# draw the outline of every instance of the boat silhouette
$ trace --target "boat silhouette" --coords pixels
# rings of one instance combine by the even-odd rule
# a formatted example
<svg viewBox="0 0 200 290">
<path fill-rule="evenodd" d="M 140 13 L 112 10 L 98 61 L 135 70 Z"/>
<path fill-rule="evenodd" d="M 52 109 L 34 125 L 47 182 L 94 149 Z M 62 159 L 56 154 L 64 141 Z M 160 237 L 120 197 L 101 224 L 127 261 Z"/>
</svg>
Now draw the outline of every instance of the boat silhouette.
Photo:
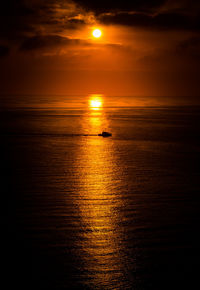
<svg viewBox="0 0 200 290">
<path fill-rule="evenodd" d="M 113 136 L 112 135 L 112 134 L 108 132 L 104 131 L 102 133 L 98 134 L 98 136 L 107 137 Z"/>
</svg>

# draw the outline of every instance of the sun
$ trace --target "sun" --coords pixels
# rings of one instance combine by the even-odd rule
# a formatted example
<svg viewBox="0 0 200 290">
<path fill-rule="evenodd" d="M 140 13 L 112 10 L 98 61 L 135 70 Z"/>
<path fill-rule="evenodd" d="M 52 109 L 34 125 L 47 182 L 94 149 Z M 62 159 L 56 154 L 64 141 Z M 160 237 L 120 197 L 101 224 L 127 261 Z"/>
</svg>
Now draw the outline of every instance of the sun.
<svg viewBox="0 0 200 290">
<path fill-rule="evenodd" d="M 102 33 L 100 29 L 95 29 L 94 31 L 93 29 L 92 35 L 96 38 L 97 38 L 101 37 Z"/>
</svg>

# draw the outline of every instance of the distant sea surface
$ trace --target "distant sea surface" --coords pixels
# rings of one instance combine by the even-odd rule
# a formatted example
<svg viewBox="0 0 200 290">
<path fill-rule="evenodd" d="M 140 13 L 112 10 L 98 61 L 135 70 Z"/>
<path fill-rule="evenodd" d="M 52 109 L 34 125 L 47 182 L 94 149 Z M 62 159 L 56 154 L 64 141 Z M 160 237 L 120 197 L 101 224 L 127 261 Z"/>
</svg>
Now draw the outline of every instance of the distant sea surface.
<svg viewBox="0 0 200 290">
<path fill-rule="evenodd" d="M 29 289 L 181 289 L 184 285 L 193 290 L 199 278 L 200 258 L 199 254 L 200 192 L 200 106 L 149 106 L 131 107 L 125 106 L 98 108 L 90 107 L 34 108 L 9 108 L 8 107 L 0 113 L 1 159 L 2 174 L 1 189 L 3 221 L 3 229 L 5 233 L 2 238 L 1 255 L 5 272 L 8 276 L 6 285 Z M 113 137 L 105 138 L 96 135 L 104 130 L 111 132 Z"/>
</svg>

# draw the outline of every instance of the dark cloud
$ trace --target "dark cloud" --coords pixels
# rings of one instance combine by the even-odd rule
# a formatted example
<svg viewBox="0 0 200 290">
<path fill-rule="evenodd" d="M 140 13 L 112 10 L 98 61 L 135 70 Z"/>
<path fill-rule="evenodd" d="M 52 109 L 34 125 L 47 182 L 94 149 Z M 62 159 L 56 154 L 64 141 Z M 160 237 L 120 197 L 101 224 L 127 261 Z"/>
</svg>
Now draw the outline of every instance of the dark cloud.
<svg viewBox="0 0 200 290">
<path fill-rule="evenodd" d="M 57 47 L 58 48 L 73 46 L 84 46 L 88 46 L 92 45 L 90 41 L 79 39 L 73 39 L 56 35 L 39 35 L 37 36 L 31 37 L 27 37 L 23 42 L 20 47 L 21 52 L 22 51 L 26 51 L 26 52 L 38 50 L 50 50 Z M 108 44 L 103 44 L 99 43 L 101 44 L 96 44 L 96 47 L 108 47 L 116 49 L 121 48 L 122 48 L 122 45 L 118 44 L 106 43 Z"/>
<path fill-rule="evenodd" d="M 1 5 L 0 14 L 0 37 L 3 38 L 9 38 L 10 36 L 15 38 L 16 34 L 17 36 L 19 35 L 25 31 L 29 31 L 31 28 L 32 21 L 37 14 L 37 9 L 33 6 L 34 7 L 28 6 L 26 5 L 25 1 L 21 0 L 16 1 L 14 0 L 9 0 L 5 1 L 2 1 Z"/>
<path fill-rule="evenodd" d="M 194 14 L 200 9 L 200 2 L 195 0 L 131 0 L 133 1 L 127 0 L 122 1 L 106 0 L 75 0 L 75 2 L 80 4 L 87 9 L 91 10 L 97 14 L 97 15 L 108 12 L 115 12 L 117 11 L 126 12 L 130 11 L 148 13 L 148 14 L 157 13 L 157 15 L 160 11 L 177 12 L 185 14 L 191 13 Z"/>
<path fill-rule="evenodd" d="M 90 9 L 94 12 L 101 23 L 108 24 L 117 24 L 141 27 L 143 27 L 146 29 L 175 29 L 198 30 L 200 29 L 200 4 L 198 1 L 190 0 L 150 0 L 122 1 L 118 2 L 109 0 L 99 0 L 95 1 L 91 0 L 75 0 L 79 3 L 88 9 Z"/>
<path fill-rule="evenodd" d="M 83 40 L 77 39 L 71 39 L 69 38 L 56 35 L 41 35 L 37 36 L 31 37 L 25 39 L 23 43 L 21 44 L 20 49 L 22 51 L 30 51 L 40 49 L 46 49 L 46 48 L 50 49 L 56 47 L 66 46 L 73 45 L 89 45 L 89 42 Z"/>
<path fill-rule="evenodd" d="M 127 11 L 131 10 L 138 11 L 152 11 L 156 8 L 160 7 L 162 4 L 166 2 L 166 0 L 137 0 L 133 1 L 127 0 L 123 1 L 103 0 L 76 0 L 77 3 L 79 3 L 88 9 L 90 9 L 96 13 L 98 14 L 100 13 L 114 11 L 118 10 L 121 11 Z"/>
<path fill-rule="evenodd" d="M 175 13 L 162 13 L 155 15 L 148 14 L 144 13 L 137 13 L 121 12 L 117 12 L 119 13 L 102 14 L 99 16 L 99 20 L 103 23 L 106 24 L 116 24 L 127 25 L 135 27 L 142 27 L 148 29 L 174 29 L 199 30 L 200 28 L 200 23 L 199 19 L 192 19 L 186 15 L 185 14 Z"/>
<path fill-rule="evenodd" d="M 69 43 L 69 39 L 56 35 L 47 35 L 43 36 L 36 36 L 28 38 L 24 40 L 20 47 L 20 49 L 24 51 L 28 51 L 38 49 L 49 47 L 50 48 L 57 46 L 63 45 Z"/>
<path fill-rule="evenodd" d="M 72 24 L 72 26 L 75 25 L 84 25 L 85 23 L 86 22 L 82 19 L 79 19 L 73 18 L 68 20 L 69 28 Z"/>
<path fill-rule="evenodd" d="M 61 32 L 68 27 L 69 29 L 77 27 L 84 23 L 84 20 L 73 20 L 80 14 L 80 10 L 75 8 L 76 6 L 73 1 L 57 0 L 8 0 L 1 3 L 0 16 L 0 40 L 10 40 L 8 41 L 13 42 L 19 41 L 28 35 L 36 35 L 40 34 L 46 30 L 53 32 Z"/>
</svg>

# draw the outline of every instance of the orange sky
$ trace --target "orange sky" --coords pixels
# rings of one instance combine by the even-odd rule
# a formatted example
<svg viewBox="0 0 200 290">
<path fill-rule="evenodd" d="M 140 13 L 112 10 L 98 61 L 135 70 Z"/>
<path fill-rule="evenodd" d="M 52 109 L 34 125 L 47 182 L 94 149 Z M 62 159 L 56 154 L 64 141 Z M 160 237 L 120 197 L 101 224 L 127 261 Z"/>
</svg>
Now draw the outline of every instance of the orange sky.
<svg viewBox="0 0 200 290">
<path fill-rule="evenodd" d="M 13 31 L 15 38 L 1 37 L 0 46 L 0 53 L 1 77 L 0 84 L 1 94 L 56 94 L 69 95 L 98 93 L 121 96 L 125 95 L 142 96 L 177 96 L 200 95 L 199 80 L 199 56 L 198 51 L 200 43 L 199 38 L 199 31 L 195 29 L 186 29 L 176 26 L 167 28 L 159 27 L 163 23 L 153 23 L 152 27 L 141 25 L 127 25 L 122 17 L 126 12 L 128 17 L 133 17 L 140 12 L 134 11 L 118 12 L 118 14 L 107 12 L 98 15 L 92 10 L 86 9 L 72 1 L 50 1 L 52 6 L 42 12 L 40 11 L 39 1 L 23 1 L 28 4 L 28 8 L 37 7 L 38 18 L 24 17 L 24 13 L 20 18 L 21 22 L 32 27 L 23 32 L 21 27 Z M 166 1 L 165 5 L 161 6 L 153 18 L 155 22 L 157 15 L 167 15 L 162 12 L 166 10 L 168 14 L 175 9 L 171 1 Z M 91 34 L 94 28 L 100 28 L 103 36 L 96 40 Z M 1 55 L 1 49 L 8 46 L 9 52 Z M 5 33 L 9 34 L 11 32 L 5 28 Z M 176 5 L 180 5 L 180 1 L 175 1 Z"/>
</svg>

